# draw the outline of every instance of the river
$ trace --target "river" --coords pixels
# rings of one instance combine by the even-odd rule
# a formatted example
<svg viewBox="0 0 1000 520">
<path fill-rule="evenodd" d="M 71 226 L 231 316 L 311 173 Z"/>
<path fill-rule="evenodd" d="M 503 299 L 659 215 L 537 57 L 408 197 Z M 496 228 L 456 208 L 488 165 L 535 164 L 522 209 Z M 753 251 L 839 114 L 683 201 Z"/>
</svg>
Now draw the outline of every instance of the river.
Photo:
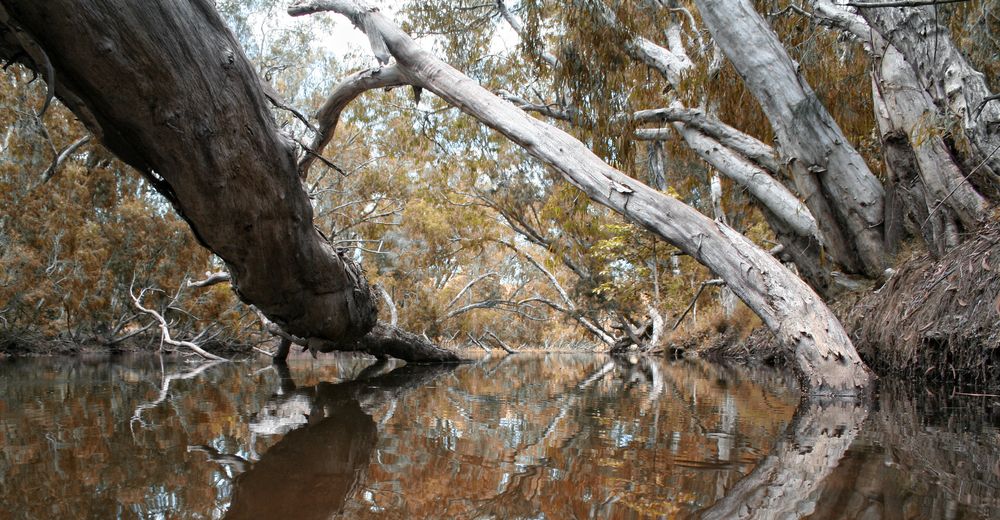
<svg viewBox="0 0 1000 520">
<path fill-rule="evenodd" d="M 282 368 L 259 362 L 201 364 L 152 356 L 29 359 L 0 361 L 0 519 L 110 518 L 708 518 L 923 519 L 1000 518 L 1000 398 L 982 391 L 914 387 L 885 380 L 872 404 L 836 401 L 805 403 L 788 372 L 718 365 L 696 360 L 626 362 L 591 354 L 517 354 L 448 367 L 374 363 L 364 356 L 340 355 L 293 359 Z"/>
</svg>

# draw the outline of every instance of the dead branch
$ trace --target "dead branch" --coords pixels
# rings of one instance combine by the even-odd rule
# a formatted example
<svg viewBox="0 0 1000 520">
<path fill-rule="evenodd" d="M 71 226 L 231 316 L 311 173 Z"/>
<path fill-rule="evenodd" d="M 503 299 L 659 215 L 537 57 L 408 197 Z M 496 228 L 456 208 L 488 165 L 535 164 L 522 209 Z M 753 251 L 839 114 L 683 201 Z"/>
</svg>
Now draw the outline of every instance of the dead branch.
<svg viewBox="0 0 1000 520">
<path fill-rule="evenodd" d="M 487 278 L 492 277 L 499 276 L 497 272 L 489 272 L 475 278 L 466 284 L 452 299 L 444 308 L 446 310 L 451 309 L 466 292 L 475 284 Z"/>
<path fill-rule="evenodd" d="M 503 350 L 510 354 L 518 353 L 517 351 L 511 348 L 496 335 L 492 331 L 486 330 L 485 335 L 493 339 L 496 344 Z"/>
<path fill-rule="evenodd" d="M 572 300 L 553 274 L 529 254 L 511 243 L 502 240 L 497 242 L 507 247 L 524 258 L 541 272 L 556 290 L 565 304 L 564 307 L 548 300 L 539 298 L 538 300 L 546 305 L 571 317 L 586 329 L 595 335 L 604 343 L 610 345 L 614 345 L 615 341 L 611 336 L 598 325 L 585 318 L 578 310 Z"/>
<path fill-rule="evenodd" d="M 206 278 L 198 281 L 187 281 L 186 286 L 190 288 L 192 287 L 203 288 L 225 282 L 231 281 L 231 277 L 229 273 L 225 271 L 220 271 L 212 273 L 206 273 Z"/>
<path fill-rule="evenodd" d="M 53 160 L 49 167 L 41 174 L 41 179 L 39 185 L 47 183 L 55 174 L 63 163 L 82 146 L 91 141 L 91 135 L 85 135 L 72 143 L 60 152 L 54 156 Z"/>
<path fill-rule="evenodd" d="M 313 152 L 302 159 L 299 164 L 300 177 L 304 179 L 313 163 L 333 137 L 342 111 L 350 102 L 365 92 L 372 89 L 396 87 L 408 84 L 417 84 L 405 76 L 399 67 L 394 65 L 360 71 L 350 75 L 334 87 L 333 91 L 319 111 L 316 116 L 319 124 L 319 130 L 312 143 L 306 150 Z"/>
<path fill-rule="evenodd" d="M 130 288 L 130 295 L 136 308 L 142 312 L 152 316 L 159 324 L 162 342 L 175 347 L 182 347 L 187 348 L 204 358 L 217 361 L 229 361 L 229 360 L 206 351 L 193 342 L 178 340 L 172 338 L 166 321 L 160 313 L 154 310 L 147 308 L 142 305 L 141 300 L 145 293 L 146 289 L 141 290 L 138 298 Z"/>
<path fill-rule="evenodd" d="M 380 284 L 375 284 L 374 287 L 380 294 L 386 304 L 390 313 L 390 320 L 389 324 L 394 327 L 397 326 L 398 320 L 398 312 L 394 302 L 391 296 L 385 288 Z"/>
<path fill-rule="evenodd" d="M 466 334 L 473 344 L 477 345 L 485 351 L 490 353 L 491 349 L 488 346 L 483 344 L 480 340 L 474 337 L 470 332 L 466 332 Z"/>
<path fill-rule="evenodd" d="M 268 81 L 261 79 L 260 84 L 266 98 L 275 106 L 291 113 L 307 127 L 311 131 L 315 134 L 320 133 L 311 123 L 305 115 L 287 103 Z"/>
</svg>

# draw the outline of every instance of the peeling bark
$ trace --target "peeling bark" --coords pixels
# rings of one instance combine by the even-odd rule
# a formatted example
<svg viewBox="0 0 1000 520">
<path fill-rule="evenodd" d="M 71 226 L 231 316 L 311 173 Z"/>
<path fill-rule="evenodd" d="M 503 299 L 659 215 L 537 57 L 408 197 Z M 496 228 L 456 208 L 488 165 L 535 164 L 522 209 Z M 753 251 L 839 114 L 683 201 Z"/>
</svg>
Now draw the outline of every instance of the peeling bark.
<svg viewBox="0 0 1000 520">
<path fill-rule="evenodd" d="M 860 9 L 860 14 L 876 32 L 900 52 L 921 86 L 931 97 L 939 110 L 958 120 L 972 149 L 968 169 L 983 163 L 972 180 L 981 193 L 995 200 L 1000 198 L 1000 100 L 989 101 L 991 94 L 983 74 L 973 68 L 955 45 L 946 26 L 939 24 L 935 6 L 910 6 L 902 7 Z"/>
<path fill-rule="evenodd" d="M 900 53 L 891 45 L 884 50 L 879 66 L 881 83 L 876 86 L 876 94 L 881 94 L 886 112 L 878 114 L 878 121 L 884 134 L 897 129 L 905 133 L 912 145 L 917 171 L 926 190 L 927 202 L 932 205 L 944 204 L 952 210 L 966 231 L 976 230 L 985 218 L 988 207 L 987 201 L 966 181 L 960 168 L 953 158 L 938 129 L 931 127 L 936 111 L 929 96 L 919 85 L 910 67 L 904 62 Z"/>
</svg>

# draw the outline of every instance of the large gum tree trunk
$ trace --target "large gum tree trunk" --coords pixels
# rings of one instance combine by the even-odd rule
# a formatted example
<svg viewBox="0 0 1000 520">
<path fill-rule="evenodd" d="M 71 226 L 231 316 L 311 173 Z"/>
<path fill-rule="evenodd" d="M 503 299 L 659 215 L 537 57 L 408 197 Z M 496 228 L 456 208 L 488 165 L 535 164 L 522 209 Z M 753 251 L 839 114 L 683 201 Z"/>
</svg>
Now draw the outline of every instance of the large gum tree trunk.
<svg viewBox="0 0 1000 520">
<path fill-rule="evenodd" d="M 977 229 L 988 214 L 988 202 L 965 180 L 962 172 L 941 136 L 936 133 L 932 123 L 937 112 L 928 94 L 921 88 L 912 70 L 895 48 L 889 44 L 885 49 L 879 62 L 873 88 L 873 94 L 876 100 L 876 118 L 883 136 L 886 162 L 895 181 L 910 185 L 919 178 L 919 193 L 924 196 L 908 202 L 910 206 L 923 205 L 919 208 L 907 208 L 909 212 L 919 215 L 916 232 L 924 236 L 929 249 L 941 256 L 959 241 L 959 231 L 971 232 Z M 911 190 L 902 197 L 916 195 Z"/>
<path fill-rule="evenodd" d="M 696 4 L 707 28 L 760 104 L 774 129 L 780 150 L 787 161 L 799 190 L 823 231 L 824 245 L 830 256 L 846 270 L 863 273 L 873 277 L 881 274 L 885 261 L 882 227 L 884 194 L 881 184 L 846 138 L 835 121 L 799 72 L 775 34 L 747 0 L 697 0 Z"/>
<path fill-rule="evenodd" d="M 972 67 L 955 45 L 944 21 L 946 17 L 938 15 L 936 6 L 919 6 L 862 8 L 859 13 L 873 30 L 899 51 L 923 88 L 930 96 L 940 111 L 958 120 L 971 149 L 968 170 L 978 168 L 970 178 L 980 192 L 993 199 L 1000 199 L 1000 99 L 988 100 L 991 95 L 984 75 Z"/>
<path fill-rule="evenodd" d="M 814 395 L 856 395 L 866 392 L 873 376 L 857 354 L 843 327 L 809 286 L 781 265 L 778 260 L 729 227 L 713 221 L 682 202 L 652 189 L 606 164 L 581 142 L 559 129 L 538 120 L 491 93 L 476 82 L 419 47 L 411 38 L 378 12 L 362 2 L 351 0 L 300 1 L 288 9 L 293 16 L 328 11 L 345 15 L 367 34 L 379 59 L 386 63 L 392 56 L 408 81 L 433 92 L 448 102 L 509 138 L 538 160 L 554 169 L 593 200 L 608 207 L 681 249 L 722 277 L 735 294 L 760 316 L 785 346 L 794 352 L 800 377 L 807 392 Z"/>
<path fill-rule="evenodd" d="M 376 300 L 360 268 L 334 250 L 313 226 L 313 210 L 298 178 L 294 146 L 278 132 L 257 74 L 209 0 L 165 0 L 155 1 L 107 0 L 1 0 L 0 5 L 0 53 L 8 59 L 30 56 L 32 66 L 44 74 L 50 87 L 109 149 L 145 175 L 187 221 L 200 242 L 225 261 L 237 294 L 291 334 L 317 340 L 324 349 L 365 349 L 380 342 L 367 335 L 377 322 Z M 410 354 L 392 336 L 388 348 L 398 357 L 424 359 L 424 354 Z M 456 358 L 448 353 L 436 352 L 431 358 Z"/>
</svg>

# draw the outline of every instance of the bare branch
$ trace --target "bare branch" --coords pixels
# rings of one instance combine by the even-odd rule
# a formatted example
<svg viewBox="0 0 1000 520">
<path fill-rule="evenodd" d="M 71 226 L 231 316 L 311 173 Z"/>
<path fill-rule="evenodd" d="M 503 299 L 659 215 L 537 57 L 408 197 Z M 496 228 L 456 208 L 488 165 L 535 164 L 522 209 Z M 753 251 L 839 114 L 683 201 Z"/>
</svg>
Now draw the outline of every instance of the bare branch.
<svg viewBox="0 0 1000 520">
<path fill-rule="evenodd" d="M 55 174 L 63 163 L 81 147 L 90 142 L 91 136 L 85 135 L 72 143 L 60 152 L 54 156 L 53 160 L 49 167 L 42 173 L 39 185 L 47 183 Z"/>
<path fill-rule="evenodd" d="M 452 299 L 444 308 L 446 310 L 451 309 L 464 294 L 475 284 L 487 278 L 499 276 L 497 272 L 489 272 L 475 278 L 466 284 Z"/>
<path fill-rule="evenodd" d="M 190 288 L 192 287 L 203 288 L 225 282 L 231 281 L 231 277 L 229 273 L 225 271 L 220 271 L 212 273 L 206 273 L 206 278 L 198 281 L 187 281 L 186 286 Z"/>
<path fill-rule="evenodd" d="M 275 106 L 291 113 L 307 127 L 311 131 L 315 134 L 319 133 L 306 116 L 286 102 L 270 83 L 262 79 L 260 83 L 263 91 L 268 100 Z"/>
<path fill-rule="evenodd" d="M 532 103 L 506 90 L 502 89 L 497 91 L 497 95 L 523 110 L 527 112 L 536 112 L 553 119 L 579 124 L 580 119 L 580 115 L 576 110 L 553 104 L 542 104 Z"/>
<path fill-rule="evenodd" d="M 484 344 L 478 339 L 473 336 L 470 332 L 466 332 L 466 334 L 473 343 L 481 348 L 486 352 L 490 352 L 491 348 Z"/>
<path fill-rule="evenodd" d="M 491 331 L 487 330 L 485 334 L 493 339 L 496 344 L 502 349 L 511 355 L 518 352 L 510 347 L 504 342 L 495 334 Z"/>
<path fill-rule="evenodd" d="M 525 31 L 524 25 L 519 16 L 511 11 L 506 5 L 504 0 L 496 0 L 496 5 L 502 16 L 523 41 L 527 38 Z M 537 52 L 537 56 L 547 63 L 549 66 L 554 67 L 558 65 L 558 59 L 548 51 L 542 49 Z"/>
<path fill-rule="evenodd" d="M 375 284 L 375 288 L 381 295 L 390 313 L 390 326 L 396 327 L 398 322 L 398 312 L 394 302 L 391 296 L 385 288 L 380 284 Z"/>
<path fill-rule="evenodd" d="M 738 153 L 772 173 L 778 173 L 783 169 L 775 149 L 761 141 L 726 124 L 720 120 L 705 114 L 702 110 L 686 108 L 678 102 L 673 104 L 668 108 L 636 111 L 633 115 L 634 120 L 641 123 L 661 122 L 680 122 L 699 131 Z M 636 134 L 641 140 L 645 129 L 636 129 Z"/>
<path fill-rule="evenodd" d="M 597 337 L 603 342 L 609 345 L 613 345 L 616 341 L 610 335 L 599 326 L 589 320 L 580 313 L 574 303 L 553 273 L 552 273 L 533 257 L 510 243 L 505 241 L 497 241 L 502 245 L 506 246 L 524 258 L 541 272 L 556 290 L 564 302 L 565 307 L 549 300 L 538 298 L 538 301 L 572 318 L 582 326 Z"/>
<path fill-rule="evenodd" d="M 141 301 L 146 289 L 141 290 L 138 297 L 132 292 L 130 287 L 130 294 L 133 300 L 134 306 L 139 310 L 153 317 L 160 325 L 162 342 L 172 346 L 188 348 L 204 358 L 217 361 L 228 361 L 227 359 L 216 355 L 204 350 L 195 343 L 187 341 L 179 341 L 172 338 L 166 321 L 161 314 L 154 310 L 142 306 Z"/>
<path fill-rule="evenodd" d="M 489 92 L 477 82 L 425 51 L 392 22 L 359 0 L 308 0 L 298 2 L 288 10 L 293 15 L 324 11 L 335 11 L 354 20 L 363 17 L 367 26 L 378 30 L 384 43 L 407 74 L 419 78 L 425 88 L 509 138 L 538 160 L 554 169 L 592 200 L 608 207 L 680 248 L 724 278 L 729 286 L 772 329 L 783 345 L 794 350 L 804 385 L 812 395 L 858 395 L 865 392 L 873 376 L 858 355 L 843 327 L 813 291 L 800 279 L 737 231 L 709 219 L 690 206 L 654 190 L 605 163 L 580 141 L 559 129 L 543 123 Z"/>
<path fill-rule="evenodd" d="M 676 330 L 681 322 L 695 305 L 699 297 L 707 286 L 718 286 L 725 285 L 725 281 L 721 279 L 713 279 L 702 282 L 698 290 L 683 313 L 678 318 L 671 330 Z"/>
<path fill-rule="evenodd" d="M 319 130 L 311 145 L 306 148 L 307 152 L 313 152 L 301 160 L 299 164 L 300 177 L 305 178 L 310 167 L 333 137 L 342 111 L 350 102 L 365 92 L 373 89 L 395 87 L 410 84 L 416 84 L 402 73 L 401 69 L 394 65 L 390 66 L 363 70 L 350 75 L 335 86 L 333 91 L 319 111 L 316 116 L 319 124 Z"/>
</svg>

